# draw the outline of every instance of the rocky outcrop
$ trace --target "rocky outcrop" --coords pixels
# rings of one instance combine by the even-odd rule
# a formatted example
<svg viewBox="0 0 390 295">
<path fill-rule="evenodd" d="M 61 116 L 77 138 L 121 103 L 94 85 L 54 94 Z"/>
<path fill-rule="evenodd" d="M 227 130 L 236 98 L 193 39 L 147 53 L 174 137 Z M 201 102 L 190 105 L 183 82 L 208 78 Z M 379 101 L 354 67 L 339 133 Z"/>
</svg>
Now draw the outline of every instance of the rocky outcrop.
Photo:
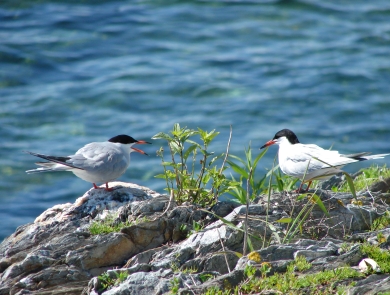
<svg viewBox="0 0 390 295">
<path fill-rule="evenodd" d="M 244 236 L 243 232 L 246 207 L 233 202 L 220 202 L 207 211 L 193 204 L 178 206 L 174 204 L 168 211 L 169 197 L 133 184 L 113 183 L 114 192 L 92 189 L 74 203 L 55 206 L 45 211 L 32 223 L 20 227 L 0 244 L 0 294 L 167 294 L 174 288 L 177 294 L 202 294 L 209 287 L 218 287 L 222 289 L 239 284 L 244 278 L 244 266 L 255 263 L 246 256 L 242 256 Z M 307 261 L 311 262 L 314 270 L 333 269 L 344 265 L 357 266 L 363 256 L 359 250 L 359 241 L 366 240 L 377 243 L 378 232 L 390 242 L 390 229 L 373 232 L 365 232 L 379 216 L 389 209 L 390 198 L 380 188 L 378 192 L 361 192 L 357 201 L 349 194 L 336 194 L 329 191 L 316 191 L 329 213 L 328 217 L 315 203 L 304 224 L 304 231 L 286 240 L 287 224 L 276 222 L 291 215 L 295 216 L 311 202 L 307 197 L 297 201 L 297 194 L 274 194 L 267 210 L 267 196 L 260 196 L 248 208 L 248 223 L 252 246 L 263 262 L 268 262 L 272 267 L 269 274 L 286 271 L 287 265 L 298 256 L 305 256 Z M 369 294 L 373 290 L 379 292 L 390 285 L 388 274 L 374 274 L 363 279 L 349 290 L 349 294 Z M 111 226 L 126 223 L 118 232 L 92 235 L 90 227 L 111 215 Z M 350 246 L 346 250 L 346 241 Z"/>
</svg>

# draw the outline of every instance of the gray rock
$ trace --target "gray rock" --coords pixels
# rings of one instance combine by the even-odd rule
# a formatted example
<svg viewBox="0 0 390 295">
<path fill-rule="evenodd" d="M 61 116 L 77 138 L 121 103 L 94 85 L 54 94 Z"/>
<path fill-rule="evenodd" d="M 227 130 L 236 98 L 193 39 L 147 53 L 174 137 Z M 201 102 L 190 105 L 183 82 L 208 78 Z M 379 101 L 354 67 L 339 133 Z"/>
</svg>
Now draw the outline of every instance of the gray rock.
<svg viewBox="0 0 390 295">
<path fill-rule="evenodd" d="M 261 196 L 256 199 L 257 204 L 250 205 L 248 212 L 248 226 L 252 245 L 261 258 L 261 262 L 250 260 L 245 256 L 238 258 L 238 254 L 243 252 L 245 214 L 247 206 L 237 206 L 228 202 L 216 204 L 211 210 L 224 216 L 224 222 L 193 204 L 174 205 L 166 211 L 169 197 L 132 184 L 116 183 L 114 193 L 101 190 L 90 190 L 73 204 L 58 205 L 45 211 L 32 223 L 20 227 L 0 244 L 0 294 L 164 294 L 168 294 L 174 283 L 179 289 L 179 294 L 202 294 L 208 288 L 213 286 L 225 290 L 238 284 L 244 279 L 244 268 L 249 264 L 259 267 L 259 263 L 268 262 L 272 267 L 268 275 L 286 271 L 288 265 L 298 256 L 304 256 L 313 264 L 310 273 L 347 265 L 356 266 L 363 257 L 356 242 L 365 241 L 379 243 L 377 237 L 380 232 L 387 240 L 379 245 L 385 249 L 390 247 L 390 229 L 364 233 L 379 216 L 389 209 L 387 195 L 382 193 L 360 192 L 357 204 L 351 194 L 341 194 L 320 190 L 316 192 L 329 212 L 330 218 L 315 204 L 302 228 L 307 231 L 297 232 L 289 244 L 280 244 L 287 231 L 287 224 L 277 221 L 284 217 L 296 218 L 302 208 L 311 204 L 308 198 L 297 200 L 296 194 L 287 193 L 273 194 L 270 201 L 270 211 L 266 221 L 267 196 Z M 93 236 L 88 229 L 92 222 L 102 219 L 110 213 L 117 216 L 114 222 L 134 221 L 133 225 L 124 228 L 119 232 Z M 350 290 L 354 294 L 365 294 L 374 290 L 379 292 L 384 288 L 374 285 L 387 286 L 388 280 L 381 276 L 371 276 Z M 100 275 L 105 272 L 114 284 L 109 290 L 102 290 L 104 281 Z M 127 273 L 128 277 L 122 282 L 117 281 L 118 273 Z M 340 238 L 352 233 L 349 246 Z M 308 239 L 314 232 L 319 240 Z M 195 222 L 204 226 L 200 230 L 194 226 Z M 210 276 L 206 282 L 204 276 Z"/>
<path fill-rule="evenodd" d="M 347 291 L 347 295 L 374 295 L 379 294 L 382 292 L 388 292 L 390 289 L 390 277 L 387 275 L 372 275 L 362 280 L 357 283 L 354 287 Z"/>
<path fill-rule="evenodd" d="M 93 275 L 97 275 L 111 267 L 124 263 L 132 255 L 145 249 L 143 244 L 135 246 L 129 235 L 122 233 L 116 233 L 98 236 L 92 236 L 88 229 L 90 223 L 96 218 L 105 212 L 116 212 L 125 205 L 131 202 L 151 199 L 160 195 L 147 188 L 125 183 L 112 183 L 115 188 L 113 192 L 97 189 L 91 189 L 73 204 L 69 203 L 55 206 L 42 213 L 34 222 L 18 228 L 14 234 L 4 240 L 0 245 L 0 267 L 1 273 L 0 286 L 0 294 L 20 293 L 43 294 L 47 291 L 57 295 L 63 292 L 67 294 L 80 294 Z"/>
<path fill-rule="evenodd" d="M 130 295 L 134 294 L 141 295 L 148 295 L 153 294 L 158 295 L 166 293 L 170 290 L 171 282 L 171 278 L 173 274 L 172 270 L 160 270 L 155 272 L 139 272 L 129 275 L 125 282 L 120 285 L 102 293 L 104 295 Z"/>
<path fill-rule="evenodd" d="M 370 186 L 368 190 L 372 192 L 377 192 L 386 193 L 390 191 L 390 178 L 385 178 L 387 179 L 382 179 L 379 181 Z"/>
<path fill-rule="evenodd" d="M 217 215 L 221 217 L 224 217 L 231 213 L 233 209 L 237 208 L 237 207 L 241 206 L 241 204 L 233 201 L 223 201 L 217 203 L 212 207 L 210 211 Z"/>
</svg>

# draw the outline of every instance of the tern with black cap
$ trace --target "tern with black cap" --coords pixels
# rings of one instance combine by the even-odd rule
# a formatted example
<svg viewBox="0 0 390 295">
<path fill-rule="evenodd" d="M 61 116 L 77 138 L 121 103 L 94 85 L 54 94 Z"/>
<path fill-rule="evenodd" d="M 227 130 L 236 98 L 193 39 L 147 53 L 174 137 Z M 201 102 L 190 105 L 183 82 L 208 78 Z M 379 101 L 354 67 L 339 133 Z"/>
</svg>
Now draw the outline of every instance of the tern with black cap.
<svg viewBox="0 0 390 295">
<path fill-rule="evenodd" d="M 278 156 L 279 162 L 279 166 L 283 173 L 301 179 L 302 183 L 297 191 L 300 192 L 303 183 L 308 182 L 307 191 L 310 186 L 312 181 L 318 179 L 323 180 L 327 179 L 340 172 L 342 167 L 351 163 L 367 160 L 382 158 L 390 154 L 385 154 L 369 155 L 369 152 L 364 152 L 353 154 L 344 155 L 334 150 L 326 150 L 314 144 L 304 144 L 300 143 L 296 135 L 290 129 L 283 129 L 276 133 L 273 139 L 265 143 L 260 149 L 276 144 L 279 146 Z"/>
<path fill-rule="evenodd" d="M 55 171 L 68 171 L 72 172 L 78 177 L 88 182 L 93 183 L 94 188 L 97 189 L 96 183 L 105 183 L 107 192 L 113 190 L 108 187 L 108 183 L 116 179 L 125 173 L 130 163 L 130 153 L 135 151 L 147 155 L 144 151 L 143 151 L 132 146 L 136 144 L 151 144 L 142 140 L 136 140 L 130 136 L 126 135 L 118 135 L 105 142 L 92 142 L 79 149 L 74 155 L 66 156 L 51 156 L 25 151 L 34 156 L 47 160 L 47 162 L 37 162 L 36 164 L 43 167 L 26 171 L 28 174 Z"/>
</svg>

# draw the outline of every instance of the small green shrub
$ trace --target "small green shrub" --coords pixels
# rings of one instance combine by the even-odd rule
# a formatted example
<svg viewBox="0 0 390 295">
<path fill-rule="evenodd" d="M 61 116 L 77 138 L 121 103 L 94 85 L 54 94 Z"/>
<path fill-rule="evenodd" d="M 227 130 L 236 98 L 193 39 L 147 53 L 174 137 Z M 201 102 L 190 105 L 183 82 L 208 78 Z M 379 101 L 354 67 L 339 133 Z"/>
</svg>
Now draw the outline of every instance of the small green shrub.
<svg viewBox="0 0 390 295">
<path fill-rule="evenodd" d="M 386 165 L 383 166 L 379 166 L 375 164 L 367 168 L 361 170 L 362 172 L 361 174 L 357 176 L 354 180 L 355 189 L 358 191 L 366 189 L 373 184 L 379 181 L 390 177 L 390 169 L 386 167 Z M 340 187 L 334 189 L 335 191 L 340 192 L 348 192 L 350 191 L 347 183 L 343 182 L 340 186 Z"/>
<path fill-rule="evenodd" d="M 119 232 L 122 228 L 131 226 L 133 224 L 132 223 L 128 221 L 124 222 L 117 222 L 116 220 L 117 216 L 114 214 L 108 214 L 103 220 L 99 220 L 93 221 L 89 228 L 91 234 L 94 235 L 105 234 L 113 232 Z"/>
<path fill-rule="evenodd" d="M 382 273 L 390 273 L 390 251 L 381 249 L 378 245 L 372 245 L 368 243 L 363 243 L 360 248 L 360 251 L 369 258 L 375 260 L 378 264 Z"/>
<path fill-rule="evenodd" d="M 102 286 L 102 288 L 100 291 L 108 290 L 114 286 L 118 285 L 125 281 L 129 275 L 127 271 L 119 271 L 114 273 L 116 277 L 117 278 L 113 278 L 106 272 L 97 277 L 98 278 Z"/>
<path fill-rule="evenodd" d="M 208 148 L 212 140 L 220 133 L 213 130 L 208 132 L 198 128 L 198 130 L 188 129 L 176 123 L 169 134 L 161 132 L 152 137 L 152 139 L 165 139 L 168 143 L 170 160 L 166 161 L 164 157 L 164 148 L 160 148 L 156 153 L 161 159 L 164 173 L 156 175 L 155 177 L 165 179 L 167 186 L 166 190 L 170 193 L 173 192 L 176 200 L 179 204 L 186 202 L 196 203 L 205 206 L 213 205 L 217 200 L 218 196 L 230 190 L 230 187 L 235 184 L 224 176 L 223 172 L 226 168 L 223 164 L 218 169 L 216 161 L 224 156 L 223 154 L 214 157 L 213 152 L 208 152 Z M 191 139 L 195 136 L 199 136 L 201 144 Z"/>
</svg>

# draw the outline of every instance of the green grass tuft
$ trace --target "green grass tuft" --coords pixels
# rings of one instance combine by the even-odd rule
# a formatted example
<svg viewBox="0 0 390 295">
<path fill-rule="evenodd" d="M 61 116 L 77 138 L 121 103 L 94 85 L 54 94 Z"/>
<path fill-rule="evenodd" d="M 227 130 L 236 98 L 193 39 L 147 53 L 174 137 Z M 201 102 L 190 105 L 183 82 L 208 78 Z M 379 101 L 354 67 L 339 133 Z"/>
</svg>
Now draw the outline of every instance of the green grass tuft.
<svg viewBox="0 0 390 295">
<path fill-rule="evenodd" d="M 363 254 L 372 259 L 376 261 L 378 264 L 382 273 L 390 273 L 390 252 L 386 250 L 381 249 L 378 245 L 372 245 L 368 243 L 365 243 L 361 245 L 360 250 Z"/>
<path fill-rule="evenodd" d="M 226 290 L 222 291 L 215 287 L 209 289 L 203 295 L 213 295 L 238 294 L 260 294 L 271 290 L 273 294 L 279 293 L 282 294 L 315 294 L 319 295 L 332 294 L 344 294 L 346 289 L 351 287 L 350 279 L 361 277 L 364 275 L 349 267 L 342 267 L 330 270 L 326 270 L 311 274 L 296 273 L 297 269 L 300 272 L 305 271 L 311 268 L 311 264 L 306 261 L 305 257 L 297 257 L 297 259 L 289 265 L 285 273 L 277 273 L 271 276 L 265 277 L 250 276 L 233 290 Z"/>
<path fill-rule="evenodd" d="M 133 224 L 129 221 L 125 222 L 115 222 L 116 218 L 115 214 L 108 214 L 105 219 L 96 221 L 93 221 L 89 228 L 91 234 L 94 235 L 105 234 L 113 232 L 119 232 L 122 228 L 131 226 Z"/>
<path fill-rule="evenodd" d="M 361 170 L 363 172 L 354 179 L 354 183 L 356 191 L 358 191 L 366 189 L 373 184 L 379 181 L 390 177 L 390 169 L 386 167 L 386 165 L 383 166 L 373 165 L 369 167 Z M 351 190 L 346 182 L 343 182 L 340 187 L 333 189 L 339 192 L 348 192 Z"/>
</svg>

